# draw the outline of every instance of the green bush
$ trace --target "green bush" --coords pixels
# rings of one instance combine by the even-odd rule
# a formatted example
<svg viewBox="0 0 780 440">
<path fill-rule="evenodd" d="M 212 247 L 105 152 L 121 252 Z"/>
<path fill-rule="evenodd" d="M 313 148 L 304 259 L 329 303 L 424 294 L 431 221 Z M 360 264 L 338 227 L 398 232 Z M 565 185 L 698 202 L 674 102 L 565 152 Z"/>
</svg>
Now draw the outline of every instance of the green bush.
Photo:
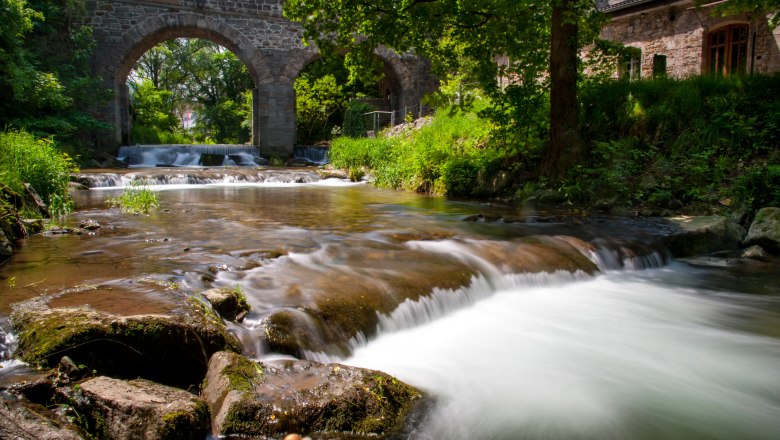
<svg viewBox="0 0 780 440">
<path fill-rule="evenodd" d="M 738 205 L 756 209 L 772 201 L 778 190 L 772 172 L 778 165 L 777 145 L 780 140 L 780 75 L 766 76 L 755 75 L 746 77 L 697 76 L 680 80 L 661 78 L 629 82 L 611 80 L 590 84 L 580 92 L 582 134 L 590 146 L 590 153 L 583 163 L 573 169 L 560 186 L 573 201 L 589 201 L 612 198 L 625 205 L 673 208 L 681 205 L 724 206 Z"/>
<path fill-rule="evenodd" d="M 51 140 L 37 138 L 31 134 L 21 131 L 0 132 L 0 181 L 13 190 L 20 193 L 24 193 L 24 183 L 29 183 L 48 206 L 52 216 L 60 216 L 70 213 L 73 208 L 73 203 L 68 192 L 71 172 L 77 171 L 75 164 L 67 155 L 61 152 Z"/>
</svg>

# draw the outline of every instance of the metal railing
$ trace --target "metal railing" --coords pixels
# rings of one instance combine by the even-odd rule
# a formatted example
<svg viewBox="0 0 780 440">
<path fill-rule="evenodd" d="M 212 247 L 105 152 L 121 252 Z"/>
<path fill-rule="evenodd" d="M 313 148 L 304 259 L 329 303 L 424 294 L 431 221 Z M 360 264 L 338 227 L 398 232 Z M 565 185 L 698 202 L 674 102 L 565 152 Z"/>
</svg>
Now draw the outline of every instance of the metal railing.
<svg viewBox="0 0 780 440">
<path fill-rule="evenodd" d="M 394 127 L 407 121 L 407 119 L 415 120 L 431 114 L 435 111 L 434 107 L 424 105 L 421 103 L 414 106 L 407 106 L 402 109 L 390 111 L 376 111 L 365 113 L 364 117 L 369 134 L 374 133 L 386 128 Z"/>
</svg>

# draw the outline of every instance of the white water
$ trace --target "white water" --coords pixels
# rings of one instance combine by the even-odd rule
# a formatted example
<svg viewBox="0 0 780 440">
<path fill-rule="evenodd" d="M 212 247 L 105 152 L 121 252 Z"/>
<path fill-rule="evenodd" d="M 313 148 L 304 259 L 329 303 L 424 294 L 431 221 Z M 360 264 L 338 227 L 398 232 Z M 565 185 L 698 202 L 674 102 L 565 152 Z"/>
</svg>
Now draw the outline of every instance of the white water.
<svg viewBox="0 0 780 440">
<path fill-rule="evenodd" d="M 357 349 L 348 364 L 385 371 L 432 394 L 438 401 L 430 417 L 411 438 L 436 439 L 780 439 L 780 340 L 735 330 L 741 325 L 737 318 L 746 308 L 727 295 L 668 286 L 669 281 L 686 274 L 680 266 L 637 272 L 613 272 L 584 281 L 535 286 L 526 284 L 502 289 L 463 309 L 424 325 L 398 331 L 387 331 L 376 339 Z"/>
<path fill-rule="evenodd" d="M 118 154 L 118 159 L 126 162 L 132 168 L 153 168 L 160 165 L 183 167 L 197 167 L 202 165 L 202 154 L 223 155 L 221 166 L 254 166 L 258 165 L 259 156 L 255 147 L 239 145 L 187 145 L 175 144 L 173 145 L 137 145 L 120 147 Z"/>
</svg>

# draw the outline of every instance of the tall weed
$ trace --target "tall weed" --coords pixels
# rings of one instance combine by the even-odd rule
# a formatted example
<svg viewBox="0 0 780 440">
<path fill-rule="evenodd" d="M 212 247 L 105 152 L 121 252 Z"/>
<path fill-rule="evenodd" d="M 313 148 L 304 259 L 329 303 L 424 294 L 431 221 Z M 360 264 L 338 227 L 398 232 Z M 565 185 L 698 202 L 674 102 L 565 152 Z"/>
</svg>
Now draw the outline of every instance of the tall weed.
<svg viewBox="0 0 780 440">
<path fill-rule="evenodd" d="M 52 140 L 36 138 L 34 135 L 21 131 L 0 132 L 0 181 L 15 191 L 20 193 L 24 191 L 24 184 L 28 182 L 48 206 L 51 216 L 64 216 L 73 210 L 73 203 L 68 192 L 71 172 L 77 171 L 76 165 L 68 155 L 61 152 Z"/>
</svg>

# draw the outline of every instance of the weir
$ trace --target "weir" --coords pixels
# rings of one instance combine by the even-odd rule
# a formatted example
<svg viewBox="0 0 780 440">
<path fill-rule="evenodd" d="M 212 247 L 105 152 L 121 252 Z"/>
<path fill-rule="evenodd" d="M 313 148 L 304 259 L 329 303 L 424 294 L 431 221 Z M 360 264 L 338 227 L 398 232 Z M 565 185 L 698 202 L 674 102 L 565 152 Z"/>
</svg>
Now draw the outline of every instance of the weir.
<svg viewBox="0 0 780 440">
<path fill-rule="evenodd" d="M 187 144 L 172 144 L 168 145 L 136 145 L 119 147 L 117 158 L 132 167 L 139 168 L 165 166 L 256 166 L 266 163 L 260 156 L 258 148 L 252 146 L 224 144 L 203 145 Z"/>
<path fill-rule="evenodd" d="M 329 163 L 329 156 L 328 156 L 330 148 L 321 146 L 302 146 L 294 148 L 294 159 L 302 160 L 314 164 L 325 164 Z"/>
</svg>

